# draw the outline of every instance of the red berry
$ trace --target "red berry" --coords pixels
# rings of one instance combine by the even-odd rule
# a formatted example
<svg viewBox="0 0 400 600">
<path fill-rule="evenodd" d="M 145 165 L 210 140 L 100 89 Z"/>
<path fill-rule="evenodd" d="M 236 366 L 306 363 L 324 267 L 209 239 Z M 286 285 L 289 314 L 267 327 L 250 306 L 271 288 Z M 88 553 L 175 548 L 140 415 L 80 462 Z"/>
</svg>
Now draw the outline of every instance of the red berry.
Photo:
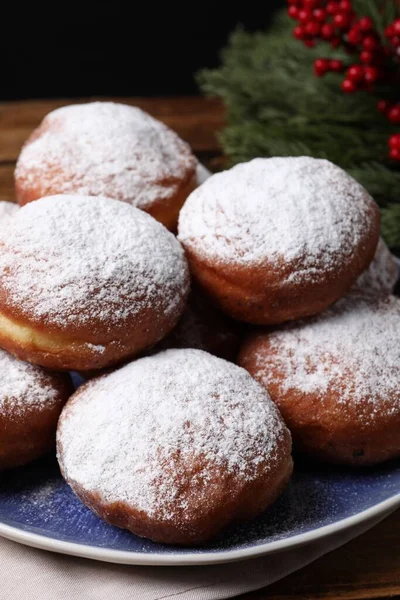
<svg viewBox="0 0 400 600">
<path fill-rule="evenodd" d="M 380 71 L 375 67 L 371 66 L 367 66 L 366 68 L 365 66 L 365 76 L 364 74 L 365 81 L 369 84 L 374 83 L 379 79 L 380 75 Z"/>
<path fill-rule="evenodd" d="M 357 87 L 353 80 L 348 79 L 344 79 L 341 85 L 341 89 L 346 93 L 352 93 L 356 91 L 357 89 Z"/>
<path fill-rule="evenodd" d="M 362 51 L 360 54 L 360 58 L 361 62 L 366 63 L 364 64 L 369 64 L 373 62 L 375 57 L 373 53 L 369 51 Z"/>
<path fill-rule="evenodd" d="M 377 106 L 378 109 L 381 113 L 386 114 L 388 111 L 390 107 L 390 103 L 386 100 L 382 99 L 378 101 Z"/>
<path fill-rule="evenodd" d="M 396 148 L 400 149 L 400 133 L 397 133 L 390 136 L 389 141 L 389 147 L 392 148 Z"/>
<path fill-rule="evenodd" d="M 395 20 L 392 25 L 393 27 L 394 36 L 395 35 L 400 35 L 400 18 L 399 18 Z"/>
<path fill-rule="evenodd" d="M 326 24 L 322 25 L 321 32 L 322 39 L 329 40 L 334 36 L 335 32 L 333 25 L 329 23 L 324 23 Z"/>
<path fill-rule="evenodd" d="M 330 43 L 332 47 L 333 48 L 337 48 L 341 45 L 342 41 L 341 37 L 339 36 L 335 36 L 331 38 Z"/>
<path fill-rule="evenodd" d="M 390 25 L 385 28 L 385 36 L 388 38 L 394 37 L 395 33 L 393 25 Z"/>
<path fill-rule="evenodd" d="M 363 17 L 359 20 L 358 25 L 359 29 L 364 32 L 368 32 L 372 30 L 374 28 L 374 24 L 371 18 L 369 17 Z"/>
<path fill-rule="evenodd" d="M 341 11 L 346 12 L 352 12 L 352 5 L 350 0 L 341 0 L 339 4 L 339 7 Z"/>
<path fill-rule="evenodd" d="M 347 13 L 338 13 L 334 15 L 333 22 L 336 27 L 340 29 L 346 30 L 350 25 L 350 19 Z"/>
<path fill-rule="evenodd" d="M 326 59 L 319 58 L 321 59 L 316 59 L 314 62 L 314 72 L 317 77 L 321 77 L 322 76 L 328 71 L 329 67 L 329 61 Z"/>
<path fill-rule="evenodd" d="M 400 161 L 400 148 L 391 148 L 389 154 L 390 158 L 394 159 L 392 160 Z"/>
<path fill-rule="evenodd" d="M 376 39 L 371 35 L 369 35 L 363 39 L 362 43 L 362 47 L 363 49 L 369 51 L 373 51 L 377 49 L 378 43 Z"/>
<path fill-rule="evenodd" d="M 333 71 L 334 72 L 340 72 L 343 70 L 344 66 L 343 61 L 335 59 L 333 59 L 329 61 L 329 70 Z"/>
<path fill-rule="evenodd" d="M 315 37 L 319 35 L 321 27 L 319 23 L 315 21 L 309 21 L 305 26 L 305 28 L 306 34 L 312 37 Z"/>
<path fill-rule="evenodd" d="M 388 113 L 388 117 L 391 122 L 396 124 L 400 122 L 400 104 L 398 104 L 389 109 Z"/>
<path fill-rule="evenodd" d="M 298 17 L 299 10 L 297 6 L 293 5 L 290 5 L 288 9 L 288 14 L 290 18 L 297 19 Z"/>
<path fill-rule="evenodd" d="M 304 45 L 307 47 L 312 48 L 316 46 L 316 42 L 315 41 L 311 39 L 308 39 L 304 41 Z"/>
<path fill-rule="evenodd" d="M 298 18 L 301 23 L 308 23 L 312 18 L 312 12 L 308 10 L 304 9 L 301 9 L 298 14 Z"/>
<path fill-rule="evenodd" d="M 305 33 L 304 27 L 301 25 L 297 25 L 293 30 L 293 35 L 296 39 L 301 40 L 303 40 L 304 39 L 306 34 Z"/>
<path fill-rule="evenodd" d="M 313 18 L 320 22 L 324 22 L 326 18 L 326 12 L 325 10 L 321 8 L 318 8 L 313 11 Z"/>
<path fill-rule="evenodd" d="M 349 43 L 353 45 L 357 45 L 361 42 L 362 38 L 362 35 L 360 29 L 356 26 L 355 25 L 348 33 L 347 38 Z"/>
<path fill-rule="evenodd" d="M 350 66 L 346 73 L 346 77 L 353 82 L 361 82 L 364 78 L 364 68 L 362 65 L 354 64 L 354 65 Z"/>
<path fill-rule="evenodd" d="M 330 15 L 334 15 L 339 12 L 340 9 L 339 2 L 333 1 L 329 2 L 328 1 L 326 8 L 328 14 Z"/>
<path fill-rule="evenodd" d="M 392 37 L 390 42 L 392 46 L 394 46 L 396 48 L 400 46 L 400 36 L 397 35 Z"/>
<path fill-rule="evenodd" d="M 317 7 L 319 3 L 318 0 L 303 0 L 303 7 L 311 10 Z"/>
</svg>

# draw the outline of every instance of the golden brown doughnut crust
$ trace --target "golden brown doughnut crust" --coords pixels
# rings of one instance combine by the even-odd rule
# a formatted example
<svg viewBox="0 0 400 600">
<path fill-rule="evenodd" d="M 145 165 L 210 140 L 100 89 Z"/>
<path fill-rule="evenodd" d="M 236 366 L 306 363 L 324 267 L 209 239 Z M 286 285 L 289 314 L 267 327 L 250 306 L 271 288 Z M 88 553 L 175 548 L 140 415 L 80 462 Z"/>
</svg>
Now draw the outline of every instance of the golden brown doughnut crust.
<svg viewBox="0 0 400 600">
<path fill-rule="evenodd" d="M 18 161 L 15 173 L 15 185 L 17 201 L 23 205 L 43 197 L 61 194 L 78 194 L 94 196 L 106 196 L 129 203 L 147 212 L 171 230 L 175 230 L 180 209 L 189 194 L 196 186 L 196 160 L 187 144 L 166 126 L 138 108 L 109 102 L 96 102 L 86 104 L 66 106 L 49 113 L 25 143 Z"/>
<path fill-rule="evenodd" d="M 292 265 L 278 272 L 273 268 L 266 265 L 249 268 L 227 263 L 217 266 L 206 260 L 184 244 L 192 275 L 204 294 L 221 310 L 233 318 L 250 324 L 261 325 L 277 324 L 318 314 L 327 308 L 335 301 L 346 295 L 359 275 L 367 268 L 374 256 L 379 236 L 379 214 L 376 208 L 376 224 L 364 246 L 354 257 L 354 261 L 339 278 L 332 279 L 331 273 L 321 273 L 318 282 L 304 280 L 298 283 L 281 283 L 285 278 L 290 276 L 295 267 Z"/>
<path fill-rule="evenodd" d="M 40 457 L 52 449 L 55 445 L 55 436 L 58 419 L 63 406 L 73 391 L 72 385 L 69 376 L 48 372 L 37 367 L 29 367 L 36 370 L 35 379 L 36 377 L 35 387 L 39 388 L 38 394 L 43 393 L 43 402 L 30 402 L 29 396 L 36 391 L 27 391 L 27 395 L 18 395 L 17 389 L 15 397 L 3 398 L 0 404 L 0 471 L 3 470 L 25 465 Z M 45 387 L 53 392 L 52 396 L 46 398 L 46 392 L 40 390 L 41 386 Z M 0 383 L 0 395 L 4 395 L 1 387 L 4 383 Z M 20 363 L 16 359 L 10 358 L 14 363 Z M 4 351 L 0 351 L 4 355 Z"/>
<path fill-rule="evenodd" d="M 240 350 L 238 364 L 246 369 L 268 392 L 278 407 L 292 435 L 295 449 L 320 461 L 355 466 L 365 466 L 377 464 L 400 456 L 400 388 L 388 391 L 382 390 L 383 397 L 360 390 L 360 384 L 355 376 L 355 368 L 346 354 L 339 356 L 332 354 L 329 345 L 317 357 L 314 350 L 308 351 L 308 341 L 299 334 L 298 350 L 294 350 L 292 361 L 289 366 L 285 344 L 284 332 L 260 331 L 249 336 Z M 303 368 L 309 371 L 310 389 L 303 389 L 295 383 L 296 372 Z M 314 377 L 324 377 L 320 372 L 327 372 L 331 379 L 324 389 L 324 382 L 315 390 L 312 382 Z M 382 379 L 382 388 L 392 375 L 383 366 Z M 400 301 L 392 300 L 399 315 L 398 320 L 400 324 Z M 332 339 L 342 333 L 332 328 Z M 376 350 L 377 355 L 382 354 L 385 341 L 382 337 L 382 350 Z M 354 334 L 355 344 L 363 342 Z M 376 376 L 379 377 L 379 368 L 376 366 Z M 382 299 L 382 305 L 388 302 Z M 386 360 L 391 363 L 389 355 Z M 362 301 L 353 299 L 355 303 Z"/>
<path fill-rule="evenodd" d="M 90 324 L 76 334 L 71 326 L 73 336 L 60 332 L 58 328 L 47 322 L 38 323 L 33 314 L 30 322 L 26 307 L 22 317 L 17 306 L 12 316 L 12 323 L 16 323 L 19 330 L 27 330 L 27 337 L 20 341 L 16 337 L 13 332 L 3 327 L 5 319 L 10 320 L 9 311 L 5 308 L 0 311 L 0 347 L 22 360 L 50 369 L 62 371 L 89 371 L 107 368 L 124 362 L 129 358 L 140 354 L 149 347 L 149 331 L 156 341 L 162 340 L 174 327 L 185 308 L 185 300 L 183 295 L 178 309 L 173 316 L 158 311 L 153 307 L 146 307 L 139 318 L 132 317 L 127 319 L 122 327 L 107 328 L 101 333 Z M 2 296 L 0 290 L 0 308 L 2 305 Z M 158 326 L 156 331 L 154 325 L 157 320 Z"/>
<path fill-rule="evenodd" d="M 268 507 L 282 492 L 292 474 L 291 437 L 280 416 L 258 385 L 243 370 L 199 350 L 169 350 L 134 362 L 113 373 L 89 382 L 77 391 L 64 408 L 58 427 L 57 440 L 58 459 L 63 476 L 81 500 L 103 519 L 110 523 L 161 543 L 188 545 L 200 544 L 216 536 L 227 525 L 255 517 Z M 99 426 L 103 432 L 100 438 L 97 433 Z M 99 462 L 100 453 L 105 461 Z"/>
<path fill-rule="evenodd" d="M 178 236 L 185 249 L 194 279 L 216 305 L 233 318 L 254 324 L 276 324 L 319 313 L 348 292 L 358 277 L 369 265 L 374 256 L 379 237 L 379 209 L 363 188 L 343 171 L 331 163 L 306 157 L 292 158 L 254 159 L 213 176 L 191 194 L 180 213 Z"/>
</svg>

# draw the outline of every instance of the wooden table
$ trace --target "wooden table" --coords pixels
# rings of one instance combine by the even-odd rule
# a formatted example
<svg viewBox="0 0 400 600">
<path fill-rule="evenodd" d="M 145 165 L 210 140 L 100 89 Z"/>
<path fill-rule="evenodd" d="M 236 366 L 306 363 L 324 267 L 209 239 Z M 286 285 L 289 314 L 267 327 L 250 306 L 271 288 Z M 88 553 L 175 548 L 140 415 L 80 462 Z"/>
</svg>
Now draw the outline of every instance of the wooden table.
<svg viewBox="0 0 400 600">
<path fill-rule="evenodd" d="M 343 547 L 320 559 L 308 567 L 263 590 L 245 595 L 242 599 L 251 600 L 261 599 L 278 600 L 304 599 L 309 600 L 325 598 L 333 600 L 385 599 L 400 596 L 400 510 L 370 531 Z M 216 136 L 223 123 L 223 109 L 217 101 L 198 98 L 180 98 L 134 99 L 122 99 L 123 102 L 138 105 L 174 129 L 191 144 L 199 159 L 211 169 L 222 164 Z M 65 101 L 33 101 L 0 104 L 0 199 L 13 201 L 13 169 L 21 146 L 32 130 L 36 127 L 47 112 L 59 106 L 70 103 Z"/>
</svg>

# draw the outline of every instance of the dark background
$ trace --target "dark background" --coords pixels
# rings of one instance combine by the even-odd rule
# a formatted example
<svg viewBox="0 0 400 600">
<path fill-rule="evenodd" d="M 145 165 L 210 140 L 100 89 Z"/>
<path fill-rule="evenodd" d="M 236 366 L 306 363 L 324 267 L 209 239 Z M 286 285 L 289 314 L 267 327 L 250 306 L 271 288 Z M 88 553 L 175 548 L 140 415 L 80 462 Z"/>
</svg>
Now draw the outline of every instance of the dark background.
<svg viewBox="0 0 400 600">
<path fill-rule="evenodd" d="M 69 97 L 101 95 L 153 95 L 192 94 L 198 92 L 193 76 L 200 68 L 216 66 L 220 49 L 224 46 L 231 31 L 240 23 L 250 31 L 266 28 L 275 9 L 285 4 L 285 0 L 267 0 L 263 3 L 249 2 L 236 5 L 228 3 L 174 4 L 103 2 L 67 3 L 63 1 L 44 5 L 39 2 L 28 6 L 22 3 L 2 18 L 2 34 L 0 38 L 0 50 L 3 60 L 0 66 L 1 77 L 0 100 Z"/>
</svg>

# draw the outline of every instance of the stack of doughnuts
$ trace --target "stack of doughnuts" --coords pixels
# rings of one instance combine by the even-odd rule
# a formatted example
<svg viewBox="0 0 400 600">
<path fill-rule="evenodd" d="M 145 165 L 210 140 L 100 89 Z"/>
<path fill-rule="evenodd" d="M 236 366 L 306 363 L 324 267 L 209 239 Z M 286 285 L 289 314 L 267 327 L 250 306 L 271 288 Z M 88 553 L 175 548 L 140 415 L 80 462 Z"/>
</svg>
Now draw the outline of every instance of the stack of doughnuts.
<svg viewBox="0 0 400 600">
<path fill-rule="evenodd" d="M 22 148 L 15 174 L 16 196 L 21 208 L 0 205 L 0 349 L 0 470 L 28 463 L 56 446 L 62 474 L 81 501 L 107 522 L 159 542 L 186 545 L 208 542 L 230 524 L 256 517 L 278 498 L 288 484 L 292 471 L 292 436 L 295 449 L 312 459 L 346 465 L 370 465 L 400 457 L 400 301 L 392 295 L 399 268 L 380 236 L 379 209 L 366 190 L 340 168 L 327 161 L 307 157 L 256 159 L 210 177 L 201 170 L 189 146 L 167 127 L 137 108 L 104 101 L 61 108 L 48 115 Z M 79 371 L 89 380 L 72 394 L 68 371 Z"/>
</svg>

